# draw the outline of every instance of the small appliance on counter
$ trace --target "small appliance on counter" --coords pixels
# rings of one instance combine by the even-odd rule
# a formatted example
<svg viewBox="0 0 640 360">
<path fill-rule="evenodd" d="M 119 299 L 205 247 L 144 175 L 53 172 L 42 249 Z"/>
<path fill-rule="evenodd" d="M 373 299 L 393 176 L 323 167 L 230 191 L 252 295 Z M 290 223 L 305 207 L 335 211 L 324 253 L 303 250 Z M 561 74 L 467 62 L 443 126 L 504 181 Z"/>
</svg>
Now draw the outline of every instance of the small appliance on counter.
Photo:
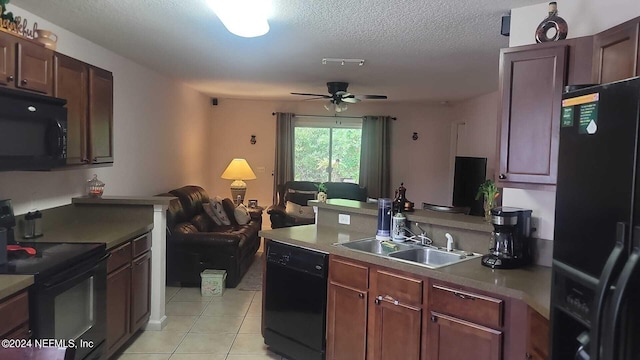
<svg viewBox="0 0 640 360">
<path fill-rule="evenodd" d="M 531 260 L 530 238 L 531 230 L 531 218 L 532 210 L 523 209 L 511 207 L 498 207 L 491 210 L 492 222 L 494 228 L 489 254 L 483 256 L 481 261 L 484 266 L 500 269 L 507 269 L 520 267 L 530 264 Z"/>
<path fill-rule="evenodd" d="M 25 216 L 25 223 L 24 227 L 23 238 L 27 239 L 31 239 L 36 238 L 43 236 L 41 223 L 42 219 L 42 213 L 37 210 L 33 212 L 28 212 Z"/>
<path fill-rule="evenodd" d="M 378 215 L 377 228 L 376 239 L 381 240 L 389 240 L 391 236 L 391 232 L 390 227 L 391 227 L 392 207 L 392 200 L 389 198 L 378 198 Z"/>
</svg>

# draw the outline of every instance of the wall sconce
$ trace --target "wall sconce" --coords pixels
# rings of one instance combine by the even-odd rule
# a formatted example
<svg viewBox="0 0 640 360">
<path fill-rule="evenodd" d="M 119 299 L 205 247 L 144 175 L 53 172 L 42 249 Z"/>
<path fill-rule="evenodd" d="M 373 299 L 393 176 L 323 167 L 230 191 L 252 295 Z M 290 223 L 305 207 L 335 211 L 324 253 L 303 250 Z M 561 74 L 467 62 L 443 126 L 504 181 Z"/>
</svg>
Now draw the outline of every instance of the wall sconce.
<svg viewBox="0 0 640 360">
<path fill-rule="evenodd" d="M 256 135 L 251 135 L 250 143 L 253 145 L 255 145 L 257 141 L 256 139 Z"/>
<path fill-rule="evenodd" d="M 412 139 L 415 140 L 413 141 L 418 140 L 419 136 L 418 138 L 418 134 L 417 132 L 413 132 Z"/>
</svg>

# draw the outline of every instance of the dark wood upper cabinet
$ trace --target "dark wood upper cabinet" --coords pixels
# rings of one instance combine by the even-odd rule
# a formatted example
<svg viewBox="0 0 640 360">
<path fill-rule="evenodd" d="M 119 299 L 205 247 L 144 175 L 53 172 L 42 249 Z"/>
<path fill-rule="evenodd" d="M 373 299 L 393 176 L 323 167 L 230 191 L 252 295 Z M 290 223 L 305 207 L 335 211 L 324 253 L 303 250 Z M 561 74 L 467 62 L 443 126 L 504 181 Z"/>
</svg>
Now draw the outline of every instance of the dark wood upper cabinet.
<svg viewBox="0 0 640 360">
<path fill-rule="evenodd" d="M 17 44 L 17 74 L 15 86 L 19 88 L 47 94 L 52 94 L 53 75 L 53 51 L 24 40 L 19 40 Z"/>
<path fill-rule="evenodd" d="M 501 102 L 499 148 L 499 173 L 497 177 L 501 183 L 524 183 L 554 185 L 556 181 L 561 101 L 561 97 L 567 74 L 567 61 L 568 45 L 562 45 L 523 49 L 515 48 L 501 50 L 500 71 L 501 75 L 500 84 Z"/>
<path fill-rule="evenodd" d="M 15 45 L 15 40 L 10 37 L 6 35 L 0 35 L 0 85 L 5 85 L 13 84 L 14 79 L 15 79 L 14 75 L 15 57 L 14 49 Z"/>
<path fill-rule="evenodd" d="M 85 63 L 61 54 L 56 53 L 54 57 L 54 73 L 55 79 L 54 96 L 66 99 L 67 117 L 67 164 L 71 165 L 88 163 L 88 125 L 87 121 L 88 115 L 88 67 Z"/>
<path fill-rule="evenodd" d="M 91 147 L 91 162 L 95 164 L 100 163 L 108 163 L 113 162 L 113 77 L 111 72 L 93 67 L 91 67 L 89 71 L 89 127 Z"/>
<path fill-rule="evenodd" d="M 36 92 L 48 95 L 52 95 L 53 91 L 53 51 L 36 42 L 18 37 L 5 32 L 0 31 L 0 85 L 23 90 Z"/>
<path fill-rule="evenodd" d="M 68 116 L 67 123 L 67 165 L 108 163 L 113 162 L 113 80 L 111 73 L 70 57 L 56 53 L 54 57 L 54 96 L 66 99 Z"/>
<path fill-rule="evenodd" d="M 639 55 L 638 51 L 639 31 L 640 19 L 635 19 L 595 35 L 594 37 L 593 56 L 593 82 L 598 84 L 611 82 L 621 80 L 639 75 L 638 68 L 638 63 Z"/>
</svg>

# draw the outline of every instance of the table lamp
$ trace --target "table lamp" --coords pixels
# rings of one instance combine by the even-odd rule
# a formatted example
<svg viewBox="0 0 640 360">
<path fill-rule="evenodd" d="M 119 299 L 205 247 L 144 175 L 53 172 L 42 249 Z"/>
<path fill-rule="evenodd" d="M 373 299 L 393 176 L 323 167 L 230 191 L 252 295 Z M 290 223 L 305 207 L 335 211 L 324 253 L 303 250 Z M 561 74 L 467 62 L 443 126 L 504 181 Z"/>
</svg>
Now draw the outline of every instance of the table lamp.
<svg viewBox="0 0 640 360">
<path fill-rule="evenodd" d="M 239 195 L 240 199 L 238 204 L 244 201 L 246 190 L 246 184 L 243 180 L 251 180 L 256 179 L 256 176 L 246 160 L 235 158 L 230 163 L 221 175 L 221 179 L 234 180 L 231 184 L 232 201 L 237 202 Z"/>
</svg>

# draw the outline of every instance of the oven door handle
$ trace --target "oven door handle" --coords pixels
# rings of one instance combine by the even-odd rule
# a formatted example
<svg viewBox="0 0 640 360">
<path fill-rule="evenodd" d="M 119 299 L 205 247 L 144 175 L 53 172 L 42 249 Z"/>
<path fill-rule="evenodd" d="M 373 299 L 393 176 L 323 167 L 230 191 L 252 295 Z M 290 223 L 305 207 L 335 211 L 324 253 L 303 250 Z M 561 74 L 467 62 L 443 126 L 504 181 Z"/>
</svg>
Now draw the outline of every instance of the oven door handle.
<svg viewBox="0 0 640 360">
<path fill-rule="evenodd" d="M 95 269 L 103 262 L 107 260 L 111 255 L 109 252 L 94 263 L 93 263 L 88 267 L 84 267 L 79 270 L 72 268 L 62 273 L 66 274 L 70 272 L 78 272 L 78 274 L 73 276 L 69 278 L 60 274 L 53 277 L 51 281 L 43 283 L 44 287 L 50 288 L 59 286 L 73 282 L 89 273 Z"/>
</svg>

